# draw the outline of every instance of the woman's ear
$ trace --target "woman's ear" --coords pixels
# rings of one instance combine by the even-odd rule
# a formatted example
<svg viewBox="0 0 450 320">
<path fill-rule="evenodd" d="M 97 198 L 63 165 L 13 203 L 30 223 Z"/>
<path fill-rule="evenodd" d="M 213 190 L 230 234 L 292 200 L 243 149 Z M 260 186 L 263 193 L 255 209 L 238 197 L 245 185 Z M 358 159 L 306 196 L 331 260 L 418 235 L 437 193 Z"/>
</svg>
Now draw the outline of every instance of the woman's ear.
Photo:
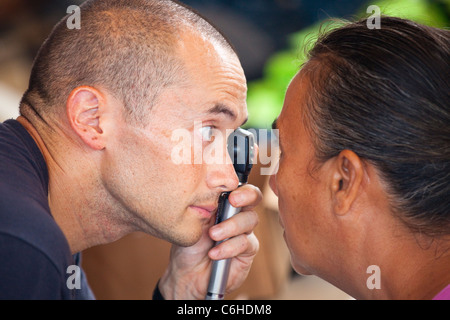
<svg viewBox="0 0 450 320">
<path fill-rule="evenodd" d="M 364 174 L 364 167 L 361 159 L 353 151 L 347 150 L 343 150 L 337 157 L 333 165 L 333 173 L 331 185 L 333 200 L 333 207 L 335 214 L 344 215 L 349 211 L 353 203 L 357 197 L 360 189 Z"/>
<path fill-rule="evenodd" d="M 101 150 L 105 147 L 103 139 L 103 131 L 101 126 L 102 114 L 104 112 L 105 104 L 102 94 L 94 88 L 87 86 L 83 86 L 73 89 L 67 100 L 66 107 L 69 122 L 72 128 L 85 144 L 91 148 L 97 150 Z"/>
</svg>

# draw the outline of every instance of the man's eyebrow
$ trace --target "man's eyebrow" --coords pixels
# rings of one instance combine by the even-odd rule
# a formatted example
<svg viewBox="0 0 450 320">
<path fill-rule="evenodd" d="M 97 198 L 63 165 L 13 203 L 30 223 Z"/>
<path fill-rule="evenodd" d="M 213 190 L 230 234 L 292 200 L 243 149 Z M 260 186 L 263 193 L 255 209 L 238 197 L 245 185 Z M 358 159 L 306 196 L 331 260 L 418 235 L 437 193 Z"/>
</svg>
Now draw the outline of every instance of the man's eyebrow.
<svg viewBox="0 0 450 320">
<path fill-rule="evenodd" d="M 237 116 L 235 112 L 231 109 L 225 105 L 220 103 L 218 104 L 217 104 L 212 108 L 207 111 L 208 114 L 223 114 L 227 116 L 233 121 L 237 120 Z M 241 126 L 245 124 L 247 122 L 248 118 L 246 118 L 242 124 L 241 125 Z"/>
</svg>

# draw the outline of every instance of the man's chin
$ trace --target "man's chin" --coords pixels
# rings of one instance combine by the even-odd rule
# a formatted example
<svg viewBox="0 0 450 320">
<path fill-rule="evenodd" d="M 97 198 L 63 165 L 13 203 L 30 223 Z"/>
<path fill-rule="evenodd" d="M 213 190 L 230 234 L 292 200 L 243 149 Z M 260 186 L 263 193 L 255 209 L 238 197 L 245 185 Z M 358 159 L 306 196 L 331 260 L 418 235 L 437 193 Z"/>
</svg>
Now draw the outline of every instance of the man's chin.
<svg viewBox="0 0 450 320">
<path fill-rule="evenodd" d="M 182 247 L 189 247 L 193 246 L 199 241 L 200 237 L 194 240 L 190 239 L 185 239 L 170 241 L 173 244 Z"/>
<path fill-rule="evenodd" d="M 183 247 L 190 247 L 198 243 L 202 237 L 202 230 L 200 229 L 197 231 L 192 228 L 193 229 L 181 231 L 176 234 L 173 234 L 166 239 L 168 241 L 175 245 Z"/>
</svg>

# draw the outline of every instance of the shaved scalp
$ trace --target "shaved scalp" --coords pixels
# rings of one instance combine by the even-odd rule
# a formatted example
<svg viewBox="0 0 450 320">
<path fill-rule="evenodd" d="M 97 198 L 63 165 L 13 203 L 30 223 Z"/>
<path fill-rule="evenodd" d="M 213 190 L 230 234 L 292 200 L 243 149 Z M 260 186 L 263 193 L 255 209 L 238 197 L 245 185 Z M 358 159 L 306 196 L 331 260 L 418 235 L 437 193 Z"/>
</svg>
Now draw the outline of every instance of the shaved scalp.
<svg viewBox="0 0 450 320">
<path fill-rule="evenodd" d="M 46 123 L 49 116 L 60 117 L 64 114 L 66 101 L 72 90 L 79 86 L 86 85 L 106 90 L 124 104 L 125 119 L 141 125 L 162 89 L 183 80 L 183 62 L 175 54 L 182 33 L 191 30 L 208 40 L 220 44 L 225 48 L 234 52 L 230 44 L 218 30 L 197 13 L 184 5 L 174 1 L 164 0 L 92 0 L 81 4 L 81 29 L 68 29 L 66 23 L 69 14 L 57 24 L 38 52 L 33 65 L 28 88 L 24 94 L 20 106 L 20 114 L 31 120 L 42 120 Z"/>
</svg>

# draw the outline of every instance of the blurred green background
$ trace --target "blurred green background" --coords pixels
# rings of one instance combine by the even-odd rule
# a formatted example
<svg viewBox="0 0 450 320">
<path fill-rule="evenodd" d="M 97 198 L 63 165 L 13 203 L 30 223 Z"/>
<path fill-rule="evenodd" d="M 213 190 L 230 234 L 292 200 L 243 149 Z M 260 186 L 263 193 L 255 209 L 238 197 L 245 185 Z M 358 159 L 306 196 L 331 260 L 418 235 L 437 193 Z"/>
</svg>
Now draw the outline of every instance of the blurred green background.
<svg viewBox="0 0 450 320">
<path fill-rule="evenodd" d="M 288 84 L 305 60 L 304 51 L 314 43 L 321 25 L 329 18 L 345 18 L 353 21 L 370 14 L 366 13 L 368 5 L 378 5 L 382 14 L 402 17 L 425 24 L 440 27 L 450 27 L 450 0 L 260 0 L 181 0 L 198 10 L 217 26 L 230 40 L 236 48 L 248 80 L 248 99 L 249 119 L 246 128 L 270 128 L 271 124 L 280 112 Z M 66 12 L 67 6 L 75 4 L 81 4 L 84 0 L 0 0 L 0 101 L 0 121 L 17 116 L 19 103 L 22 93 L 26 90 L 32 62 L 40 46 L 55 24 Z M 324 24 L 330 28 L 337 25 Z"/>
<path fill-rule="evenodd" d="M 282 108 L 285 94 L 288 86 L 294 75 L 298 72 L 305 60 L 307 49 L 313 45 L 321 29 L 329 30 L 340 25 L 327 19 L 290 35 L 289 47 L 272 55 L 265 65 L 262 78 L 252 81 L 248 83 L 248 105 L 249 119 L 245 128 L 270 128 L 273 120 L 278 116 Z M 415 21 L 423 24 L 441 28 L 448 28 L 450 24 L 450 0 L 383 0 L 379 1 L 371 1 L 359 9 L 354 15 L 354 20 L 372 15 L 366 12 L 367 8 L 371 4 L 379 7 L 382 15 L 395 16 Z"/>
</svg>

